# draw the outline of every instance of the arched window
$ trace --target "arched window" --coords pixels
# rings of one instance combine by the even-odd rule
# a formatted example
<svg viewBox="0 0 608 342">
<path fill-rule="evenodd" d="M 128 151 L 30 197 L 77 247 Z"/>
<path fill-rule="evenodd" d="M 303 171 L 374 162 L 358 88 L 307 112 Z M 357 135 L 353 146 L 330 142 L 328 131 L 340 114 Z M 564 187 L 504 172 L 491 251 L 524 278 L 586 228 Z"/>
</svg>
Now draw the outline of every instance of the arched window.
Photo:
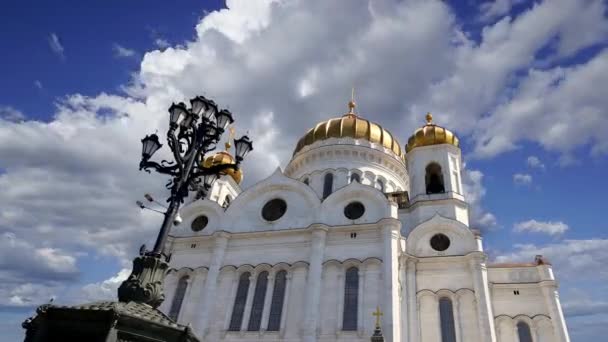
<svg viewBox="0 0 608 342">
<path fill-rule="evenodd" d="M 275 280 L 271 303 L 267 331 L 279 331 L 280 329 L 281 318 L 286 286 L 286 280 L 287 272 L 283 270 L 277 273 L 275 277 Z"/>
<path fill-rule="evenodd" d="M 171 305 L 169 312 L 169 317 L 175 321 L 177 321 L 183 302 L 185 295 L 187 289 L 189 276 L 184 276 L 179 279 L 177 287 Z"/>
<path fill-rule="evenodd" d="M 250 273 L 246 272 L 240 276 L 236 295 L 229 327 L 228 331 L 240 331 L 242 323 L 245 306 L 250 280 Z"/>
<path fill-rule="evenodd" d="M 323 199 L 327 198 L 332 192 L 333 188 L 333 174 L 331 173 L 327 173 L 324 178 L 323 197 Z"/>
<path fill-rule="evenodd" d="M 304 184 L 309 185 L 309 179 L 307 178 L 306 177 L 303 181 Z"/>
<path fill-rule="evenodd" d="M 434 162 L 429 164 L 426 168 L 426 174 L 425 178 L 426 186 L 426 193 L 429 194 L 441 193 L 445 192 L 443 176 L 442 170 L 440 165 Z"/>
<path fill-rule="evenodd" d="M 377 187 L 380 191 L 384 192 L 385 188 L 384 183 L 381 179 L 379 179 L 375 182 L 377 183 Z"/>
<path fill-rule="evenodd" d="M 358 267 L 351 267 L 346 271 L 344 297 L 343 320 L 343 330 L 348 331 L 357 331 L 358 305 L 359 273 Z"/>
<path fill-rule="evenodd" d="M 533 342 L 532 337 L 529 325 L 523 321 L 519 321 L 517 324 L 517 328 L 519 340 L 519 342 Z"/>
<path fill-rule="evenodd" d="M 360 175 L 357 173 L 352 173 L 350 177 L 350 183 L 356 182 L 361 183 Z"/>
<path fill-rule="evenodd" d="M 223 208 L 227 208 L 231 202 L 231 198 L 232 199 L 230 195 L 226 195 L 226 196 L 222 205 Z"/>
<path fill-rule="evenodd" d="M 266 292 L 268 279 L 268 272 L 264 271 L 259 274 L 257 278 L 251 311 L 248 328 L 247 331 L 259 331 L 260 327 Z"/>
<path fill-rule="evenodd" d="M 448 298 L 443 297 L 439 301 L 440 318 L 441 326 L 441 330 L 442 342 L 456 342 L 455 328 L 452 301 Z"/>
</svg>

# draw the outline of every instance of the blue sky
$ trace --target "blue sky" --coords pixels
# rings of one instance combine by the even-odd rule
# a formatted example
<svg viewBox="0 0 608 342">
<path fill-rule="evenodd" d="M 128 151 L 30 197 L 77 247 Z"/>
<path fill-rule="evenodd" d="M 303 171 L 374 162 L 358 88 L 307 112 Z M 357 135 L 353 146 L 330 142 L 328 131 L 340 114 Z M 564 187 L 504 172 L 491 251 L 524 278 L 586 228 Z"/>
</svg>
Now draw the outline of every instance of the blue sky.
<svg viewBox="0 0 608 342">
<path fill-rule="evenodd" d="M 0 264 L 0 319 L 0 334 L 21 337 L 20 322 L 37 306 L 52 296 L 66 303 L 111 296 L 140 243 L 151 240 L 161 219 L 152 213 L 139 212 L 132 203 L 147 191 L 163 196 L 163 178 L 137 173 L 139 139 L 148 132 L 163 128 L 167 104 L 204 92 L 231 107 L 245 131 L 249 129 L 257 144 L 245 168 L 245 187 L 270 174 L 276 165 L 285 165 L 299 136 L 317 121 L 341 114 L 354 83 L 361 115 L 387 126 L 403 142 L 423 121 L 425 111 L 433 111 L 436 122 L 455 130 L 462 140 L 468 190 L 473 198 L 474 224 L 483 230 L 485 247 L 492 259 L 530 261 L 538 251 L 554 261 L 573 341 L 585 341 L 608 333 L 608 277 L 604 262 L 608 261 L 606 226 L 602 218 L 608 207 L 604 198 L 608 185 L 604 174 L 608 163 L 608 101 L 600 90 L 608 88 L 608 17 L 604 1 L 524 1 L 520 0 L 435 2 L 382 0 L 369 5 L 367 1 L 308 2 L 288 1 L 268 6 L 267 2 L 181 1 L 148 1 L 144 7 L 138 2 L 6 1 L 1 5 L 0 36 L 4 51 L 0 56 L 0 184 L 2 251 L 0 257 L 19 265 Z"/>
</svg>

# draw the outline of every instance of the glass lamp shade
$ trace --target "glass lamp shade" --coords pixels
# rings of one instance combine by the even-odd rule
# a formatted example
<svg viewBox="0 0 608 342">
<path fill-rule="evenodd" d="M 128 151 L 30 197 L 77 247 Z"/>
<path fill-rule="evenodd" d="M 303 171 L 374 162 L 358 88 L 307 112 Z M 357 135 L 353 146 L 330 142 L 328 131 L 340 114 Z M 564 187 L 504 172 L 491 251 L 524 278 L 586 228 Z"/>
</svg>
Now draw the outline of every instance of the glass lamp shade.
<svg viewBox="0 0 608 342">
<path fill-rule="evenodd" d="M 196 114 L 197 115 L 201 115 L 201 112 L 207 108 L 208 101 L 205 97 L 201 96 L 198 96 L 190 100 L 192 113 Z"/>
<path fill-rule="evenodd" d="M 192 114 L 194 113 L 190 114 L 186 114 L 186 115 L 182 121 L 181 121 L 180 125 L 183 127 L 189 127 L 194 119 L 196 114 Z"/>
<path fill-rule="evenodd" d="M 205 188 L 210 189 L 213 184 L 218 177 L 218 174 L 214 173 L 212 174 L 208 174 L 204 176 L 203 177 L 203 181 Z"/>
<path fill-rule="evenodd" d="M 142 157 L 146 160 L 150 158 L 156 151 L 162 147 L 162 144 L 160 144 L 158 136 L 155 134 L 151 134 L 153 135 L 148 135 L 143 139 L 141 140 L 142 144 Z"/>
<path fill-rule="evenodd" d="M 169 108 L 170 118 L 170 124 L 175 125 L 179 124 L 181 120 L 185 118 L 189 115 L 186 107 L 185 104 L 180 102 L 179 104 L 175 104 L 175 103 Z"/>
<path fill-rule="evenodd" d="M 234 122 L 231 112 L 225 109 L 222 110 L 216 114 L 216 119 L 217 127 L 222 130 L 226 130 L 227 126 Z"/>
<path fill-rule="evenodd" d="M 214 101 L 206 99 L 205 100 L 205 106 L 203 110 L 202 114 L 206 119 L 211 120 L 216 114 L 218 110 L 217 106 Z"/>
<path fill-rule="evenodd" d="M 241 161 L 249 152 L 253 150 L 252 142 L 251 141 L 248 136 L 243 136 L 239 139 L 235 139 L 234 142 L 235 149 L 235 153 L 237 160 Z"/>
</svg>

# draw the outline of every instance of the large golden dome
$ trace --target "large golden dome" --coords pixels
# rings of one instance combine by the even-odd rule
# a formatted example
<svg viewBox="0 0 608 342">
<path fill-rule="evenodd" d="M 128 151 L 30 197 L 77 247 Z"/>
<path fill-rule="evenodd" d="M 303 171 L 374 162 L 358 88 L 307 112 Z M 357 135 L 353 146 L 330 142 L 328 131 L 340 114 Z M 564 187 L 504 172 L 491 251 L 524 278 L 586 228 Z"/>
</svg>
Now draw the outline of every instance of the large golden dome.
<svg viewBox="0 0 608 342">
<path fill-rule="evenodd" d="M 414 134 L 408 139 L 408 142 L 405 148 L 408 154 L 413 149 L 417 147 L 442 144 L 450 144 L 459 148 L 459 139 L 454 133 L 447 129 L 433 123 L 433 118 L 431 114 L 427 112 L 426 119 L 426 125 L 416 130 Z"/>
<path fill-rule="evenodd" d="M 353 100 L 349 104 L 349 112 L 341 117 L 337 118 L 333 118 L 319 123 L 309 130 L 299 141 L 294 151 L 294 155 L 306 146 L 312 145 L 316 142 L 331 138 L 344 138 L 363 139 L 381 145 L 390 150 L 401 158 L 402 154 L 401 147 L 398 141 L 394 138 L 392 134 L 377 124 L 362 118 L 354 113 L 355 104 Z"/>
<path fill-rule="evenodd" d="M 203 167 L 207 168 L 219 165 L 234 164 L 235 160 L 231 154 L 225 151 L 221 151 L 207 157 L 203 162 Z M 224 171 L 222 171 L 221 175 L 230 175 L 238 185 L 241 182 L 243 177 L 242 169 L 234 170 L 229 168 Z"/>
</svg>

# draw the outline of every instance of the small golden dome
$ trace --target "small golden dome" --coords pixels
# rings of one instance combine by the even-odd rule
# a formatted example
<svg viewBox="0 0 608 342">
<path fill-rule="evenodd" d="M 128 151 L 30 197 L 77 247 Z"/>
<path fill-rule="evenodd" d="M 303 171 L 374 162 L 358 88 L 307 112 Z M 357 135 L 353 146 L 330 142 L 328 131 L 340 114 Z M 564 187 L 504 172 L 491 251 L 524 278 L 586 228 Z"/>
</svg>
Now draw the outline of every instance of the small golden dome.
<svg viewBox="0 0 608 342">
<path fill-rule="evenodd" d="M 294 152 L 294 155 L 306 146 L 312 145 L 316 142 L 331 138 L 344 138 L 363 139 L 381 145 L 395 153 L 398 157 L 402 158 L 401 147 L 398 141 L 394 138 L 392 134 L 377 124 L 357 116 L 354 112 L 356 104 L 352 99 L 348 104 L 349 112 L 341 117 L 337 118 L 333 118 L 319 123 L 309 130 L 298 142 Z"/>
<path fill-rule="evenodd" d="M 231 154 L 225 151 L 221 151 L 205 158 L 202 164 L 203 167 L 207 168 L 219 165 L 234 164 L 235 160 Z M 230 175 L 238 185 L 242 180 L 243 176 L 242 169 L 235 170 L 228 168 L 220 174 L 225 175 Z"/>
<path fill-rule="evenodd" d="M 433 117 L 431 113 L 426 113 L 426 125 L 416 130 L 414 134 L 408 139 L 408 142 L 405 148 L 407 153 L 416 147 L 433 145 L 444 144 L 450 144 L 459 148 L 459 139 L 454 133 L 447 129 L 433 123 Z"/>
</svg>

